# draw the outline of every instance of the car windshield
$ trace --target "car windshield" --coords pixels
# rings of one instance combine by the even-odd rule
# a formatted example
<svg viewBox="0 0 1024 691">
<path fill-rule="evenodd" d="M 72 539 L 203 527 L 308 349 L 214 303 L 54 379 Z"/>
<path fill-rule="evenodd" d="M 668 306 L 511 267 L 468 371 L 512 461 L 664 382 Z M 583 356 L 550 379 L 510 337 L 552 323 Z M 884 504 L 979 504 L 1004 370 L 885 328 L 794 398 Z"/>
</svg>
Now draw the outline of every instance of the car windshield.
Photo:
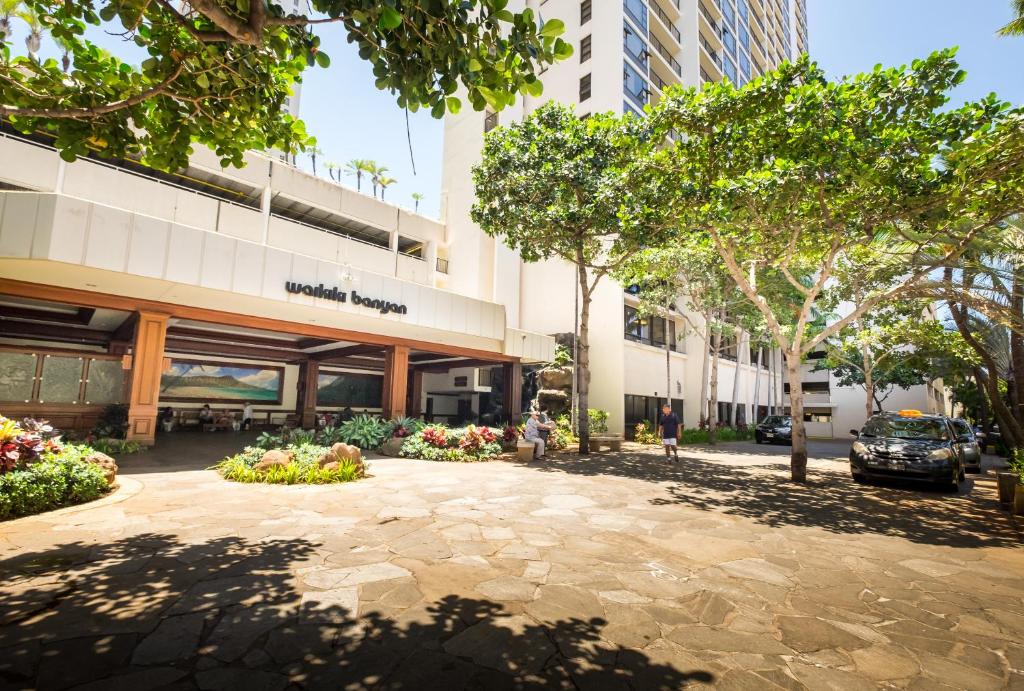
<svg viewBox="0 0 1024 691">
<path fill-rule="evenodd" d="M 784 416 L 770 416 L 764 419 L 762 424 L 766 425 L 781 426 L 789 424 L 789 418 Z"/>
<path fill-rule="evenodd" d="M 947 427 L 938 420 L 930 419 L 910 419 L 881 419 L 869 420 L 862 431 L 862 436 L 922 440 L 944 440 L 948 439 Z"/>
</svg>

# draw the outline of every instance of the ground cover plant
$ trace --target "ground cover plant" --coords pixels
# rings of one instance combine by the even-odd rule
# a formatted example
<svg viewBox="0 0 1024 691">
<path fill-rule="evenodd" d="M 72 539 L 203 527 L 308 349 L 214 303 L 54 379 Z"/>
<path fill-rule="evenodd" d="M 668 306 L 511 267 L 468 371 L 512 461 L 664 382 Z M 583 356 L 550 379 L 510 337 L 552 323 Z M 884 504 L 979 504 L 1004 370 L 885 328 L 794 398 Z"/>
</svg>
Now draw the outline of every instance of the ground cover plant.
<svg viewBox="0 0 1024 691">
<path fill-rule="evenodd" d="M 329 447 L 309 444 L 290 445 L 277 450 L 291 456 L 287 465 L 273 465 L 264 469 L 257 467 L 268 453 L 266 449 L 256 446 L 247 447 L 239 453 L 224 459 L 213 467 L 225 479 L 243 483 L 294 484 L 325 484 L 349 482 L 365 477 L 365 467 L 361 460 L 340 459 L 335 463 L 322 465 L 321 460 L 333 450 Z"/>
<path fill-rule="evenodd" d="M 109 491 L 109 486 L 103 469 L 87 460 L 96 451 L 85 445 L 62 444 L 58 432 L 45 422 L 28 419 L 21 423 L 0 416 L 0 520 L 25 516 L 98 499 Z"/>
<path fill-rule="evenodd" d="M 501 431 L 484 426 L 470 425 L 466 427 L 450 429 L 442 425 L 430 425 L 409 436 L 402 446 L 400 456 L 435 461 L 460 462 L 472 462 L 492 460 L 501 453 L 503 435 Z"/>
</svg>

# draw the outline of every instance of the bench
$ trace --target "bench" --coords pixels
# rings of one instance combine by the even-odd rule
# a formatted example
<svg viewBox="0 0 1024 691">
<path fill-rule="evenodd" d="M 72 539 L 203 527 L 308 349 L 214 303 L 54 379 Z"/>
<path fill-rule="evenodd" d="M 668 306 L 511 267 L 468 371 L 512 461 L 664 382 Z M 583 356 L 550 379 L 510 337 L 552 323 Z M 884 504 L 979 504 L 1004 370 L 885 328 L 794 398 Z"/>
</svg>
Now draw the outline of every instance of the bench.
<svg viewBox="0 0 1024 691">
<path fill-rule="evenodd" d="M 517 439 L 516 450 L 517 456 L 520 461 L 529 461 L 533 459 L 535 452 L 535 444 L 522 438 Z"/>
<path fill-rule="evenodd" d="M 590 435 L 589 440 L 589 448 L 590 452 L 595 453 L 600 451 L 602 446 L 606 446 L 611 451 L 615 452 L 620 451 L 623 438 L 622 434 L 612 433 L 603 433 L 601 434 Z"/>
</svg>

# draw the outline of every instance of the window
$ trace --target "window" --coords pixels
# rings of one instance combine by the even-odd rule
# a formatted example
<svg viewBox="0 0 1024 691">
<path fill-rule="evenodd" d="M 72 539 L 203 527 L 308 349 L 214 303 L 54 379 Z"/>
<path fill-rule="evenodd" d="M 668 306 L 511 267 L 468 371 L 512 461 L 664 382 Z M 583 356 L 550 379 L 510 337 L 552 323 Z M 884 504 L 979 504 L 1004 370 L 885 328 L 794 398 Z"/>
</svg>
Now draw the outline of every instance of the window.
<svg viewBox="0 0 1024 691">
<path fill-rule="evenodd" d="M 737 84 L 737 72 L 735 64 L 732 59 L 728 55 L 723 56 L 722 65 L 723 72 L 728 79 L 734 84 Z"/>
<path fill-rule="evenodd" d="M 661 413 L 661 408 L 664 404 L 666 399 L 662 397 L 626 394 L 624 398 L 624 407 L 625 429 L 627 438 L 632 439 L 635 433 L 635 428 L 638 423 L 646 421 L 653 432 L 655 430 Z M 684 427 L 683 423 L 684 419 L 683 413 L 684 403 L 681 399 L 673 399 L 670 407 L 680 420 L 680 430 Z"/>
<path fill-rule="evenodd" d="M 624 64 L 623 78 L 624 90 L 627 97 L 632 100 L 638 105 L 642 106 L 647 103 L 648 95 L 647 83 L 641 74 L 628 64 Z"/>
<path fill-rule="evenodd" d="M 769 369 L 769 353 L 761 349 L 751 347 L 749 350 L 750 364 L 756 367 L 758 363 L 758 354 L 761 353 L 761 369 Z"/>
<path fill-rule="evenodd" d="M 585 24 L 591 19 L 592 15 L 592 0 L 583 0 L 581 4 L 581 8 L 580 21 L 581 25 Z"/>
<path fill-rule="evenodd" d="M 648 53 L 646 49 L 646 43 L 627 22 L 624 22 L 623 37 L 624 35 L 624 49 L 627 55 L 638 64 L 646 68 L 648 64 Z"/>
<path fill-rule="evenodd" d="M 827 382 L 803 382 L 801 386 L 803 393 L 830 393 L 830 384 Z M 784 387 L 784 393 L 790 393 L 790 385 L 785 382 Z"/>
<path fill-rule="evenodd" d="M 812 351 L 805 356 L 809 360 L 818 360 L 826 358 L 826 351 Z"/>
<path fill-rule="evenodd" d="M 68 352 L 28 351 L 20 352 L 13 350 L 0 350 L 0 402 L 102 405 L 122 402 L 124 398 L 124 374 L 121 357 L 88 353 L 74 354 Z"/>
<path fill-rule="evenodd" d="M 721 39 L 727 53 L 735 53 L 736 47 L 736 40 L 734 35 L 728 27 L 723 26 L 721 32 Z"/>
<path fill-rule="evenodd" d="M 735 336 L 722 335 L 720 343 L 719 354 L 719 358 L 734 361 L 738 361 L 738 349 L 737 340 Z M 714 354 L 714 341 L 713 338 L 709 348 L 712 355 Z"/>
<path fill-rule="evenodd" d="M 832 423 L 832 416 L 831 412 L 804 412 L 804 422 L 827 423 Z"/>
<path fill-rule="evenodd" d="M 588 74 L 580 79 L 579 97 L 580 103 L 590 98 L 591 94 L 591 74 Z"/>
<path fill-rule="evenodd" d="M 646 33 L 648 27 L 648 23 L 647 19 L 648 15 L 647 7 L 642 0 L 624 0 L 624 7 L 626 15 L 644 32 Z"/>
<path fill-rule="evenodd" d="M 624 308 L 624 338 L 635 342 L 662 348 L 666 345 L 666 331 L 670 350 L 677 350 L 676 334 L 674 321 L 659 317 L 641 316 L 634 307 L 627 305 Z"/>
<path fill-rule="evenodd" d="M 580 47 L 580 62 L 583 63 L 587 61 L 591 58 L 592 46 L 592 35 L 588 35 L 582 39 Z"/>
<path fill-rule="evenodd" d="M 498 122 L 498 115 L 496 112 L 488 110 L 486 113 L 484 123 L 484 132 L 488 132 L 492 130 L 497 126 Z"/>
</svg>

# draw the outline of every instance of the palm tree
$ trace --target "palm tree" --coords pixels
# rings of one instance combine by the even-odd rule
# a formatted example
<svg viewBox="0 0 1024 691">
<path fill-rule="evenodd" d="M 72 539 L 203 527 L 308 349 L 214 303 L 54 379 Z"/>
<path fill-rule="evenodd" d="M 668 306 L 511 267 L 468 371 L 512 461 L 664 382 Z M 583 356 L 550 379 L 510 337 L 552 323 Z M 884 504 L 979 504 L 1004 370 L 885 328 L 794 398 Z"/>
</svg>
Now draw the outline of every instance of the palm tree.
<svg viewBox="0 0 1024 691">
<path fill-rule="evenodd" d="M 22 0 L 0 0 L 0 41 L 3 41 L 6 37 L 12 33 L 11 18 L 19 14 L 19 9 L 21 8 Z"/>
<path fill-rule="evenodd" d="M 334 171 L 338 170 L 339 167 L 338 164 L 332 161 L 326 161 L 324 165 L 328 172 L 331 179 L 335 181 L 335 176 Z"/>
<path fill-rule="evenodd" d="M 1012 0 L 1012 6 L 1014 14 L 1016 18 L 1000 29 L 997 33 L 1003 36 L 1024 36 L 1024 0 Z"/>
<path fill-rule="evenodd" d="M 413 199 L 415 207 L 414 210 L 417 214 L 420 201 L 424 200 L 424 195 L 417 192 L 411 193 L 411 198 Z"/>
<path fill-rule="evenodd" d="M 71 42 L 66 39 L 56 36 L 51 36 L 61 50 L 62 54 L 62 58 L 61 60 L 63 71 L 67 73 L 71 65 L 71 59 L 70 55 L 73 45 Z"/>
<path fill-rule="evenodd" d="M 352 159 L 346 163 L 345 170 L 346 174 L 355 177 L 357 181 L 357 191 L 361 191 L 361 181 L 364 173 L 369 174 L 372 172 L 372 167 L 376 165 L 373 161 L 366 159 Z"/>
<path fill-rule="evenodd" d="M 30 32 L 25 39 L 26 48 L 31 57 L 36 57 L 40 49 L 43 27 L 39 15 L 35 10 L 27 9 L 17 15 L 29 26 Z"/>
<path fill-rule="evenodd" d="M 393 178 L 383 175 L 379 175 L 375 178 L 376 184 L 380 186 L 381 194 L 381 201 L 384 197 L 384 192 L 387 187 L 397 182 L 397 180 Z M 386 167 L 378 170 L 379 173 L 382 170 L 386 170 Z"/>
<path fill-rule="evenodd" d="M 322 155 L 323 151 L 319 147 L 313 146 L 308 149 L 308 154 L 310 155 L 312 164 L 312 171 L 314 176 L 318 175 L 317 174 L 316 169 L 316 159 L 317 155 Z"/>
<path fill-rule="evenodd" d="M 377 189 L 381 179 L 389 169 L 385 166 L 378 165 L 377 163 L 370 161 L 371 165 L 367 171 L 371 176 L 371 183 L 373 187 L 373 194 L 376 198 Z"/>
</svg>

